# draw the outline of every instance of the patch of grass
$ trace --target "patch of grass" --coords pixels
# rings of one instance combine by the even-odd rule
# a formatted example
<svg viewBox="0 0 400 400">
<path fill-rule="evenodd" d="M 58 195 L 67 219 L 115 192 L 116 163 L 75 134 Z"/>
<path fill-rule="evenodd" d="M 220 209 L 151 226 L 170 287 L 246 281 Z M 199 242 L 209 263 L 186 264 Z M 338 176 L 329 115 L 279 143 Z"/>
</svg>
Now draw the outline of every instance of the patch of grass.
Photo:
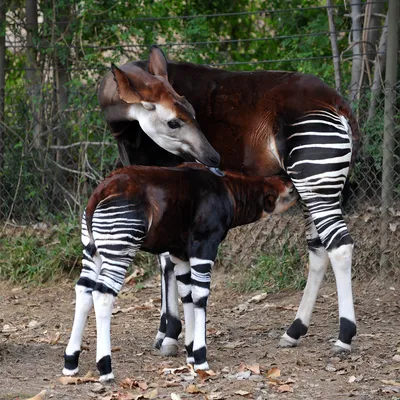
<svg viewBox="0 0 400 400">
<path fill-rule="evenodd" d="M 237 289 L 242 292 L 250 292 L 259 290 L 263 290 L 268 293 L 272 293 L 287 289 L 300 290 L 304 288 L 306 281 L 300 255 L 297 248 L 290 248 L 285 245 L 280 253 L 260 255 L 252 267 L 246 270 L 233 285 Z"/>
<path fill-rule="evenodd" d="M 15 283 L 29 283 L 40 284 L 67 277 L 77 278 L 81 270 L 82 249 L 80 227 L 80 223 L 76 221 L 67 221 L 46 229 L 33 229 L 27 228 L 0 238 L 0 278 Z M 136 282 L 141 282 L 158 272 L 156 256 L 139 251 L 127 272 L 127 276 L 132 273 L 135 268 L 143 268 L 144 272 L 142 276 L 135 278 Z"/>
<path fill-rule="evenodd" d="M 51 228 L 44 230 L 40 230 L 26 229 L 18 233 L 0 239 L 0 278 L 8 280 L 12 282 L 29 283 L 44 283 L 61 277 L 67 275 L 76 275 L 80 272 L 82 248 L 80 238 L 80 230 L 77 222 L 71 221 L 67 221 Z"/>
</svg>

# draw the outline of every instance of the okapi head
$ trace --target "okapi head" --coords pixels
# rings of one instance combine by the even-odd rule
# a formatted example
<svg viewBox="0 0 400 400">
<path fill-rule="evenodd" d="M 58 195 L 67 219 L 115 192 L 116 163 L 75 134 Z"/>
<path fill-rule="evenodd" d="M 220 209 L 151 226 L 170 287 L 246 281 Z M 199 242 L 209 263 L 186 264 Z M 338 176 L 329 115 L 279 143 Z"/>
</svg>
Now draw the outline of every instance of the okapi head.
<svg viewBox="0 0 400 400">
<path fill-rule="evenodd" d="M 293 184 L 288 176 L 278 175 L 280 176 L 275 176 L 264 178 L 264 211 L 269 214 L 277 214 L 285 211 L 294 205 L 298 201 L 299 196 Z"/>
<path fill-rule="evenodd" d="M 112 106 L 106 114 L 107 119 L 111 112 L 119 114 L 124 111 L 128 120 L 137 120 L 145 133 L 161 147 L 173 154 L 180 156 L 187 161 L 197 161 L 209 167 L 218 167 L 220 162 L 220 156 L 212 147 L 203 134 L 195 117 L 195 111 L 189 102 L 183 97 L 177 94 L 168 81 L 167 64 L 164 54 L 155 45 L 150 51 L 148 67 L 148 72 L 135 65 L 120 69 L 113 65 L 112 70 L 117 88 L 119 99 L 130 106 L 117 109 L 118 104 L 109 104 Z"/>
</svg>

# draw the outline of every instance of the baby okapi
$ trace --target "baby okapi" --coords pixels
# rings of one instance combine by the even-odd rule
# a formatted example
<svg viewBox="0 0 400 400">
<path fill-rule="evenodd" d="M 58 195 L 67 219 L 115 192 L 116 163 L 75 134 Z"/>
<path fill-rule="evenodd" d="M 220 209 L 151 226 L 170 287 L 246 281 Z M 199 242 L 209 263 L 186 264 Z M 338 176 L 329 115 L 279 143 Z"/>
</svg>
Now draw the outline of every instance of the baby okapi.
<svg viewBox="0 0 400 400">
<path fill-rule="evenodd" d="M 167 251 L 172 255 L 178 282 L 178 290 L 184 306 L 186 329 L 185 341 L 187 352 L 187 361 L 194 364 L 195 369 L 209 369 L 206 354 L 206 307 L 209 294 L 211 273 L 218 247 L 230 228 L 259 220 L 266 213 L 278 213 L 286 210 L 296 202 L 298 195 L 289 179 L 285 177 L 251 177 L 236 173 L 227 172 L 224 177 L 218 177 L 198 164 L 186 164 L 181 167 L 165 168 L 134 166 L 125 167 L 114 172 L 99 185 L 90 197 L 82 223 L 83 267 L 80 278 L 76 285 L 76 304 L 75 317 L 70 340 L 66 349 L 64 375 L 75 375 L 78 371 L 78 362 L 85 323 L 89 312 L 94 304 L 97 329 L 97 350 L 96 359 L 101 381 L 110 380 L 114 377 L 111 366 L 110 325 L 113 303 L 123 284 L 126 271 L 138 248 L 157 255 Z"/>
</svg>

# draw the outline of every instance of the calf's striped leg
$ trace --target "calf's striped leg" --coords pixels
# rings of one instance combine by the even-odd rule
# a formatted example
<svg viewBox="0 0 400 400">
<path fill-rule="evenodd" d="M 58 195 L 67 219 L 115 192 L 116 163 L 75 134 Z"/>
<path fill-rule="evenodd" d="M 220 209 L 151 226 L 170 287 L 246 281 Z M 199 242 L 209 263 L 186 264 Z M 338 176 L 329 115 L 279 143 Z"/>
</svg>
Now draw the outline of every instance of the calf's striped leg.
<svg viewBox="0 0 400 400">
<path fill-rule="evenodd" d="M 334 351 L 350 351 L 352 338 L 356 333 L 356 328 L 351 281 L 351 266 L 353 242 L 343 218 L 340 203 L 341 193 L 348 174 L 352 151 L 351 136 L 351 130 L 345 118 L 327 110 L 320 110 L 305 115 L 287 127 L 289 135 L 286 141 L 288 156 L 285 161 L 286 169 L 310 214 L 321 242 L 316 239 L 311 245 L 310 266 L 320 264 L 320 273 L 310 272 L 314 280 L 305 291 L 298 315 L 304 312 L 304 322 L 300 318 L 296 319 L 284 336 L 283 340 L 293 345 L 297 343 L 298 337 L 306 332 L 317 288 L 322 277 L 326 262 L 326 255 L 323 251 L 320 242 L 326 251 L 333 268 L 336 280 L 339 306 L 340 328 L 339 340 L 335 344 Z M 311 251 L 314 245 L 319 251 Z"/>
<path fill-rule="evenodd" d="M 166 309 L 167 305 L 166 298 L 166 282 L 164 277 L 166 262 L 164 258 L 169 257 L 169 253 L 163 253 L 158 256 L 159 268 L 160 272 L 161 288 L 161 300 L 160 321 L 159 328 L 153 343 L 153 348 L 160 349 L 166 333 L 166 327 L 167 323 L 166 316 Z"/>
<path fill-rule="evenodd" d="M 147 231 L 147 221 L 142 213 L 134 205 L 115 199 L 98 206 L 94 214 L 92 226 L 96 251 L 94 259 L 100 258 L 102 263 L 93 263 L 98 266 L 94 275 L 83 261 L 83 270 L 78 284 L 92 289 L 91 296 L 93 300 L 84 302 L 85 308 L 77 304 L 74 326 L 77 327 L 71 337 L 72 341 L 67 348 L 66 355 L 66 372 L 71 371 L 68 357 L 72 351 L 76 352 L 77 342 L 81 340 L 84 322 L 93 303 L 96 316 L 97 340 L 96 360 L 100 375 L 100 381 L 108 381 L 114 378 L 111 366 L 111 351 L 110 330 L 112 309 L 115 299 L 121 288 L 129 265 L 144 239 Z M 89 246 L 86 246 L 85 252 L 89 252 Z M 83 235 L 86 229 L 82 229 Z"/>
<path fill-rule="evenodd" d="M 193 354 L 193 345 L 195 324 L 194 307 L 192 297 L 191 272 L 190 263 L 174 258 L 174 262 L 176 262 L 175 268 L 175 272 L 178 288 L 179 295 L 183 304 L 185 324 L 185 346 L 187 353 L 187 364 L 194 364 L 195 360 Z"/>
<path fill-rule="evenodd" d="M 93 291 L 93 298 L 96 317 L 97 339 L 96 359 L 97 367 L 100 373 L 100 381 L 107 381 L 115 378 L 111 367 L 111 348 L 110 329 L 113 304 L 123 284 L 127 269 L 144 239 L 147 229 L 145 218 L 133 205 L 128 204 L 124 206 L 117 203 L 119 207 L 115 210 L 109 202 L 104 208 L 98 207 L 95 212 L 93 220 L 93 234 L 97 249 L 102 259 L 102 267 Z"/>
<path fill-rule="evenodd" d="M 102 262 L 98 252 L 91 256 L 86 249 L 84 249 L 82 262 L 83 268 L 79 279 L 75 287 L 76 297 L 75 316 L 71 335 L 64 356 L 64 365 L 63 374 L 70 376 L 77 374 L 79 370 L 78 365 L 82 339 L 84 330 L 89 312 L 93 306 L 92 292 L 100 272 Z M 82 242 L 85 247 L 89 242 L 89 237 L 86 226 L 85 214 L 82 221 Z"/>
<path fill-rule="evenodd" d="M 166 327 L 165 336 L 162 342 L 160 350 L 162 355 L 167 356 L 176 356 L 178 352 L 178 338 L 182 330 L 182 325 L 179 314 L 178 293 L 177 284 L 174 270 L 175 266 L 175 260 L 168 253 L 168 257 L 164 255 L 161 259 L 162 267 L 164 272 L 162 278 L 164 282 L 165 290 L 164 296 L 165 308 L 165 313 Z"/>
<path fill-rule="evenodd" d="M 194 333 L 193 346 L 194 368 L 196 370 L 208 370 L 209 366 L 207 361 L 206 346 L 206 309 L 210 291 L 211 271 L 215 261 L 204 259 L 194 258 L 190 258 L 191 274 L 192 296 L 194 307 Z"/>
</svg>

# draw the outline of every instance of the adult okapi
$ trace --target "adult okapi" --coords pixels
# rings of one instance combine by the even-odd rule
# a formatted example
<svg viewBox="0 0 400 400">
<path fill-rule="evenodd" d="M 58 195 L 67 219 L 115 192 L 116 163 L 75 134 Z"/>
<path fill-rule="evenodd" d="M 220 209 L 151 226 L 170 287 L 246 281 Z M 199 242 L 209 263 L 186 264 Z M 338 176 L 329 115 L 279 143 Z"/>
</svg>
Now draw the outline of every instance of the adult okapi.
<svg viewBox="0 0 400 400">
<path fill-rule="evenodd" d="M 319 287 L 330 261 L 336 278 L 339 304 L 340 332 L 334 347 L 335 352 L 351 351 L 351 341 L 356 332 L 355 316 L 352 296 L 351 271 L 353 241 L 343 220 L 340 201 L 343 188 L 359 147 L 359 132 L 357 123 L 349 106 L 339 94 L 315 76 L 292 72 L 275 71 L 231 72 L 189 63 L 167 62 L 161 50 L 154 45 L 150 50 L 149 60 L 130 62 L 118 68 L 114 67 L 104 78 L 99 89 L 99 101 L 118 146 L 123 165 L 136 164 L 170 166 L 180 164 L 182 157 L 187 160 L 196 160 L 212 167 L 218 164 L 217 156 L 203 156 L 201 146 L 210 152 L 198 127 L 197 122 L 208 141 L 221 157 L 220 168 L 240 171 L 250 175 L 270 176 L 285 171 L 292 180 L 302 200 L 309 252 L 309 273 L 306 287 L 295 320 L 279 341 L 281 346 L 296 346 L 301 336 L 306 334 Z M 166 280 L 160 330 L 155 339 L 165 355 L 177 352 L 176 340 L 181 328 L 177 312 L 175 278 L 172 272 L 174 265 L 167 255 L 162 255 L 161 262 Z"/>
</svg>

